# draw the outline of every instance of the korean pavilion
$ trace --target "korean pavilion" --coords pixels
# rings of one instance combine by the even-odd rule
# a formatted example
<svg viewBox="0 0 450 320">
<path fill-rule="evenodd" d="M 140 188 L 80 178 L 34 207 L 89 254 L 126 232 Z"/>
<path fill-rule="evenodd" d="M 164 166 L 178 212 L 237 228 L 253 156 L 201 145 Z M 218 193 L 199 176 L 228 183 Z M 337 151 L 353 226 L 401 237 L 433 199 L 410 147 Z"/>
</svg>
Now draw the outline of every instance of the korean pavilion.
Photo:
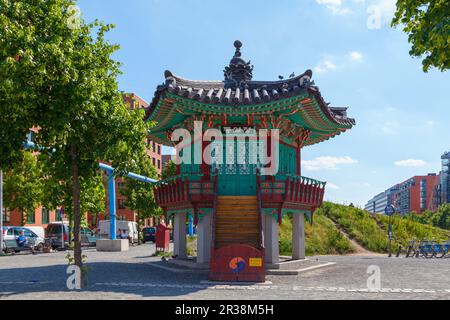
<svg viewBox="0 0 450 320">
<path fill-rule="evenodd" d="M 186 220 L 193 216 L 197 229 L 197 252 L 196 263 L 208 265 L 211 280 L 264 282 L 266 268 L 276 268 L 280 262 L 279 253 L 278 228 L 284 216 L 289 215 L 292 219 L 292 260 L 305 260 L 305 219 L 312 223 L 314 211 L 322 204 L 326 183 L 301 176 L 301 160 L 302 148 L 328 140 L 352 128 L 355 124 L 354 119 L 347 117 L 347 108 L 330 106 L 323 98 L 319 89 L 312 80 L 312 71 L 308 70 L 300 75 L 275 81 L 253 81 L 253 66 L 241 57 L 242 42 L 236 41 L 234 45 L 236 51 L 229 64 L 224 68 L 224 81 L 194 81 L 178 77 L 169 71 L 165 71 L 165 83 L 158 87 L 145 119 L 156 123 L 149 131 L 149 138 L 164 145 L 177 146 L 178 159 L 177 176 L 159 182 L 155 188 L 156 201 L 174 225 L 174 254 L 178 260 L 187 258 L 186 247 Z M 274 170 L 267 170 L 269 157 L 277 163 Z M 190 133 L 191 138 L 175 139 L 179 132 Z"/>
</svg>

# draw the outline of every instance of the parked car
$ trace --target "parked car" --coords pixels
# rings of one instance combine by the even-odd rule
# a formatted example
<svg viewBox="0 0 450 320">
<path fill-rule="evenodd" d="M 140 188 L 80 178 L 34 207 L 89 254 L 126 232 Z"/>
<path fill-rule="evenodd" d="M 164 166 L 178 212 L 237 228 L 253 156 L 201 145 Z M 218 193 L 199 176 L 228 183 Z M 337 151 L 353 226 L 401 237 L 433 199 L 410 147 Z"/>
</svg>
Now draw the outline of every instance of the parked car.
<svg viewBox="0 0 450 320">
<path fill-rule="evenodd" d="M 155 237 L 156 233 L 156 227 L 146 227 L 145 229 L 144 227 L 142 231 L 143 235 L 143 241 L 144 243 L 149 242 L 154 242 L 156 241 Z"/>
<path fill-rule="evenodd" d="M 10 227 L 3 227 L 3 235 L 4 243 L 3 247 L 10 250 L 8 251 L 13 251 L 17 253 L 26 250 L 30 250 L 27 248 L 17 246 L 16 242 L 17 236 L 18 238 L 23 230 L 25 236 L 36 251 L 43 251 L 45 244 L 45 239 L 39 236 L 28 228 L 26 227 L 20 227 L 12 226 Z"/>
<path fill-rule="evenodd" d="M 55 222 L 48 225 L 46 231 L 46 240 L 53 249 L 63 249 L 69 247 L 69 241 L 70 228 L 68 223 Z M 87 247 L 96 245 L 97 238 L 92 231 L 88 228 L 82 227 L 80 231 L 81 235 L 81 245 Z M 73 238 L 70 238 L 71 242 L 73 242 Z M 62 240 L 61 234 L 63 234 L 63 238 Z"/>
<path fill-rule="evenodd" d="M 49 223 L 45 231 L 45 239 L 53 249 L 63 249 L 69 247 L 69 234 L 70 232 L 69 227 L 69 223 L 61 222 Z"/>
<path fill-rule="evenodd" d="M 118 229 L 125 230 L 126 230 L 129 235 L 130 236 L 133 243 L 137 243 L 138 241 L 137 222 L 117 220 L 116 225 L 116 231 L 118 235 Z M 101 220 L 103 221 L 99 221 L 98 227 L 99 231 L 99 234 L 100 238 L 105 239 L 109 239 L 110 235 L 110 221 L 108 220 Z"/>
</svg>

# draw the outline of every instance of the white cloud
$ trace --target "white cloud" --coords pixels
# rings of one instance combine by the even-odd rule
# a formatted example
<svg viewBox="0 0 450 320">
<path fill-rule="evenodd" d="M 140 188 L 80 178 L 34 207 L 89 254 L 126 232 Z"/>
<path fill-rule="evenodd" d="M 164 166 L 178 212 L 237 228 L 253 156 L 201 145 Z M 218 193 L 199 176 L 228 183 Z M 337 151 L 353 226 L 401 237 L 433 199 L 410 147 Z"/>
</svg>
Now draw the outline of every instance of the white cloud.
<svg viewBox="0 0 450 320">
<path fill-rule="evenodd" d="M 342 5 L 342 0 L 316 0 L 316 2 L 320 5 L 325 5 L 325 7 L 329 9 L 333 14 L 343 15 L 348 14 L 354 12 L 348 8 L 344 8 Z"/>
<path fill-rule="evenodd" d="M 349 56 L 352 61 L 359 61 L 363 59 L 363 54 L 361 52 L 355 51 L 353 51 L 349 53 Z"/>
<path fill-rule="evenodd" d="M 337 67 L 331 60 L 327 59 L 328 60 L 325 60 L 313 69 L 317 72 L 320 73 L 324 73 L 328 71 L 336 69 Z"/>
<path fill-rule="evenodd" d="M 435 122 L 432 120 L 430 120 L 426 122 L 426 126 L 430 127 L 434 126 Z"/>
<path fill-rule="evenodd" d="M 327 188 L 335 190 L 339 190 L 340 188 L 340 187 L 332 183 L 329 183 L 329 181 L 326 185 Z"/>
<path fill-rule="evenodd" d="M 396 4 L 397 0 L 376 0 L 371 4 L 379 8 L 382 17 L 388 20 L 392 19 L 395 13 L 396 9 Z"/>
<path fill-rule="evenodd" d="M 303 160 L 302 164 L 306 170 L 312 171 L 323 170 L 336 170 L 338 165 L 349 165 L 358 163 L 358 161 L 353 159 L 350 156 L 342 157 L 322 156 L 324 157 L 318 157 L 312 160 Z"/>
<path fill-rule="evenodd" d="M 407 167 L 422 167 L 426 165 L 426 162 L 422 160 L 410 159 L 406 159 L 408 160 L 403 160 L 397 161 L 394 163 L 396 166 Z"/>
</svg>

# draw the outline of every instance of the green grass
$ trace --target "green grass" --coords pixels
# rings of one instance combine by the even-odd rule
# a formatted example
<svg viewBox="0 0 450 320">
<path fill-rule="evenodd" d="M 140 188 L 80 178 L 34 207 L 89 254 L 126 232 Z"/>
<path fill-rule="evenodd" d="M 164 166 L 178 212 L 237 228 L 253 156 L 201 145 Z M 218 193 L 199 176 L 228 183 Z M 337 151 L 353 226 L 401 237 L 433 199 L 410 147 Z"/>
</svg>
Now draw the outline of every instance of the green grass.
<svg viewBox="0 0 450 320">
<path fill-rule="evenodd" d="M 366 249 L 370 251 L 382 253 L 387 252 L 388 244 L 387 233 L 379 227 L 375 219 L 372 218 L 369 214 L 362 210 L 346 206 L 325 202 L 321 208 L 316 211 L 316 215 L 323 215 L 338 223 L 342 227 L 343 227 L 350 236 Z"/>
<path fill-rule="evenodd" d="M 425 239 L 434 239 L 439 242 L 444 242 L 448 239 L 450 232 L 442 229 L 421 223 L 415 222 L 405 217 L 396 216 L 392 218 L 393 230 L 394 237 L 397 244 L 406 247 L 409 245 L 409 241 L 412 239 L 420 240 Z M 378 215 L 374 217 L 381 225 L 383 225 L 385 230 L 388 230 L 389 218 L 385 216 Z"/>
<path fill-rule="evenodd" d="M 366 211 L 356 208 L 326 202 L 316 213 L 318 215 L 323 215 L 332 219 L 342 226 L 348 233 L 352 237 L 360 244 L 368 250 L 375 252 L 384 253 L 388 252 L 388 241 L 387 237 L 388 223 L 388 217 L 381 215 L 371 215 Z M 449 231 L 413 221 L 410 219 L 397 216 L 393 218 L 393 233 L 394 237 L 393 246 L 393 250 L 397 250 L 399 244 L 404 248 L 408 246 L 411 239 L 434 239 L 441 242 L 446 241 L 449 235 Z"/>
<path fill-rule="evenodd" d="M 344 254 L 352 253 L 354 251 L 350 243 L 339 231 L 334 225 L 330 219 L 322 215 L 316 215 L 314 219 L 314 225 L 305 224 L 306 248 L 306 253 L 308 256 L 315 255 Z M 292 255 L 292 222 L 290 217 L 286 217 L 283 221 L 283 223 L 280 227 L 280 236 L 279 240 L 280 244 L 280 254 L 288 256 Z"/>
</svg>

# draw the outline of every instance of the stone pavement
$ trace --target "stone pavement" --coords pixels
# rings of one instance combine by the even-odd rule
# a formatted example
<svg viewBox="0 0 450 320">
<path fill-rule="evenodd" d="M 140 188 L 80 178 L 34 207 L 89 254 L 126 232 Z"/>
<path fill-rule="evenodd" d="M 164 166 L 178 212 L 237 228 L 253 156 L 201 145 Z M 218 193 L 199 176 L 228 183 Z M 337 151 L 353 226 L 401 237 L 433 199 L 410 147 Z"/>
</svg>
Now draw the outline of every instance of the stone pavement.
<svg viewBox="0 0 450 320">
<path fill-rule="evenodd" d="M 207 282 L 207 273 L 203 271 L 182 270 L 175 272 L 168 270 L 160 258 L 151 257 L 155 250 L 154 244 L 148 244 L 131 248 L 130 252 L 118 253 L 99 253 L 92 249 L 85 250 L 89 271 L 89 285 L 81 291 L 71 291 L 66 288 L 67 276 L 66 272 L 67 264 L 64 252 L 36 255 L 21 255 L 0 257 L 0 299 L 168 299 L 172 300 L 209 299 L 239 300 L 248 299 L 267 299 L 271 300 L 284 299 L 292 300 L 311 299 L 450 299 L 450 259 L 400 259 L 381 256 L 322 256 L 313 258 L 325 262 L 336 262 L 334 266 L 305 272 L 297 276 L 268 276 L 266 284 L 244 285 L 226 285 Z M 381 290 L 368 290 L 367 283 L 369 266 L 377 266 L 381 273 Z M 154 267 L 154 262 L 163 267 Z"/>
</svg>

